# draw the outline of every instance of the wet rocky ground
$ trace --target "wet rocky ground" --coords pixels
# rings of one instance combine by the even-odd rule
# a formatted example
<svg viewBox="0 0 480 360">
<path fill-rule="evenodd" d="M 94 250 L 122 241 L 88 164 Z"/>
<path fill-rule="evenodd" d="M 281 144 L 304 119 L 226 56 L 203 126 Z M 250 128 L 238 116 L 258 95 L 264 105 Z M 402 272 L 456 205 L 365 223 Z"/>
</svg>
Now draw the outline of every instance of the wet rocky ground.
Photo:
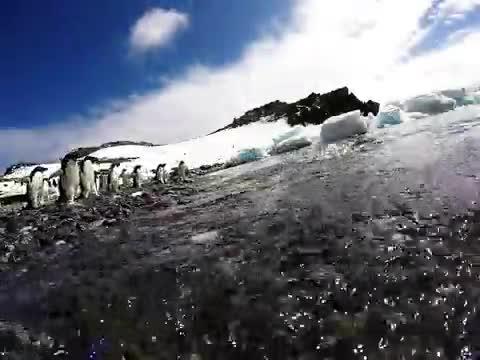
<svg viewBox="0 0 480 360">
<path fill-rule="evenodd" d="M 71 207 L 50 206 L 39 210 L 26 210 L 5 214 L 0 219 L 1 255 L 0 274 L 0 351 L 4 359 L 186 359 L 191 360 L 232 359 L 468 359 L 480 344 L 480 319 L 476 310 L 480 300 L 480 210 L 476 202 L 480 166 L 476 142 L 467 137 L 428 161 L 429 166 L 418 162 L 420 156 L 395 159 L 397 142 L 358 139 L 327 150 L 314 147 L 211 174 L 193 177 L 191 184 L 149 185 L 140 193 L 130 189 L 118 195 L 105 194 Z"/>
</svg>

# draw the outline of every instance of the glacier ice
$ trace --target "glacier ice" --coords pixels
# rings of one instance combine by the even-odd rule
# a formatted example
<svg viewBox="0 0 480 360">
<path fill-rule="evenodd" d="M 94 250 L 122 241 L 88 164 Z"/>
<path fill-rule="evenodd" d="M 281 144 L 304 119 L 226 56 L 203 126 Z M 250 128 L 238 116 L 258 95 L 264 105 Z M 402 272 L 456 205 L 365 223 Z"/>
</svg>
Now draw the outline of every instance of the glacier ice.
<svg viewBox="0 0 480 360">
<path fill-rule="evenodd" d="M 466 91 L 463 87 L 462 89 L 451 89 L 440 91 L 441 96 L 442 95 L 456 100 L 461 99 L 466 95 Z"/>
<path fill-rule="evenodd" d="M 405 118 L 405 116 L 400 108 L 392 105 L 390 105 L 381 110 L 376 119 L 376 124 L 378 128 L 383 128 L 386 126 L 397 125 L 403 122 Z"/>
<path fill-rule="evenodd" d="M 279 143 L 274 145 L 270 151 L 271 156 L 272 155 L 285 153 L 305 147 L 309 146 L 313 143 L 312 142 L 307 136 L 298 136 L 300 137 L 295 137 L 287 139 Z"/>
<path fill-rule="evenodd" d="M 234 166 L 242 164 L 259 160 L 265 157 L 267 152 L 262 148 L 251 148 L 247 149 L 242 149 L 234 156 L 225 163 L 225 166 L 228 167 Z"/>
<path fill-rule="evenodd" d="M 295 137 L 301 134 L 302 133 L 302 129 L 300 126 L 296 126 L 291 130 L 284 133 L 272 139 L 274 144 L 279 144 L 283 142 L 288 139 Z"/>
<path fill-rule="evenodd" d="M 455 109 L 456 105 L 456 100 L 441 94 L 431 93 L 433 94 L 428 94 L 422 95 L 406 100 L 403 105 L 405 112 L 416 112 L 423 113 L 431 115 L 438 114 L 449 111 Z"/>
<path fill-rule="evenodd" d="M 350 137 L 354 135 L 367 133 L 368 128 L 365 119 L 361 114 L 360 110 L 356 110 L 351 112 L 329 118 L 323 124 L 321 128 L 321 139 L 324 143 L 333 142 Z"/>
</svg>

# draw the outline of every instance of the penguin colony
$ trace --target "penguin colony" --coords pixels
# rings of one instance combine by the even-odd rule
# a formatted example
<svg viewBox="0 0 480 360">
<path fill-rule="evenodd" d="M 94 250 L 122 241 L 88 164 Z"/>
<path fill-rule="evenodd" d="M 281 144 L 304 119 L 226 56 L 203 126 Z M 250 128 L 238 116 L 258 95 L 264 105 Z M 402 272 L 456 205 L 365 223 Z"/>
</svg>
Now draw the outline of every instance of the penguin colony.
<svg viewBox="0 0 480 360">
<path fill-rule="evenodd" d="M 61 161 L 61 167 L 58 185 L 56 179 L 44 177 L 44 173 L 47 169 L 40 166 L 35 167 L 30 174 L 27 186 L 27 191 L 28 207 L 36 209 L 44 205 L 50 201 L 50 192 L 58 187 L 59 197 L 59 202 L 69 204 L 73 204 L 78 197 L 88 199 L 91 195 L 98 196 L 98 191 L 101 181 L 98 166 L 99 162 L 97 158 L 88 156 L 79 161 L 71 157 L 66 156 Z M 120 169 L 120 163 L 112 163 L 105 179 L 107 183 L 106 189 L 112 193 L 117 193 L 121 187 L 126 188 L 132 187 L 133 180 L 133 188 L 141 188 L 145 183 L 147 179 L 147 175 L 144 168 L 140 165 L 136 165 L 130 175 L 126 169 Z M 166 170 L 166 164 L 161 162 L 153 172 L 155 175 L 154 180 L 162 184 L 167 184 L 169 181 L 169 175 Z M 183 159 L 179 164 L 177 170 L 177 179 L 181 182 L 185 182 L 188 169 Z"/>
</svg>

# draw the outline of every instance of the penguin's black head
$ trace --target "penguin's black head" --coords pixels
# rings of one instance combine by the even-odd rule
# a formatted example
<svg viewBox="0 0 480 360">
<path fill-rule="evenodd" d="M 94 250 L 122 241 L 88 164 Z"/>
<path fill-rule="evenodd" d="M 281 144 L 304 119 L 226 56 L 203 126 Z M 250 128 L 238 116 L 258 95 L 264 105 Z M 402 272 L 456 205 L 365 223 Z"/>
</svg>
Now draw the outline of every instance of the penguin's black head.
<svg viewBox="0 0 480 360">
<path fill-rule="evenodd" d="M 136 165 L 134 168 L 133 172 L 136 173 L 138 173 L 141 168 L 141 165 Z"/>
<path fill-rule="evenodd" d="M 36 173 L 42 173 L 48 170 L 47 168 L 41 166 L 37 166 L 31 171 L 30 176 L 30 181 L 33 178 Z"/>
<path fill-rule="evenodd" d="M 87 161 L 88 160 L 92 162 L 93 163 L 99 163 L 99 159 L 97 157 L 91 156 L 86 156 L 84 159 L 84 161 Z"/>
<path fill-rule="evenodd" d="M 72 156 L 67 154 L 61 161 L 61 169 L 63 170 L 67 167 L 69 163 L 74 162 L 75 164 L 77 160 Z"/>
</svg>

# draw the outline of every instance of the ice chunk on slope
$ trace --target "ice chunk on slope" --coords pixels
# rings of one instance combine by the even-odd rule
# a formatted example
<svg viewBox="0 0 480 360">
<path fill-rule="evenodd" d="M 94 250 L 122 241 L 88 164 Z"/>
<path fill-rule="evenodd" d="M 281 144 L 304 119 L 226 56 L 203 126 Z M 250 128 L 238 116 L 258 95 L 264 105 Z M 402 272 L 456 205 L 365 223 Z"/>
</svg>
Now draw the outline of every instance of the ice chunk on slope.
<svg viewBox="0 0 480 360">
<path fill-rule="evenodd" d="M 285 133 L 278 137 L 273 139 L 274 146 L 268 151 L 272 155 L 279 154 L 291 151 L 302 148 L 308 146 L 312 144 L 312 137 L 311 130 L 311 126 L 304 127 L 302 126 L 295 126 L 293 129 Z"/>
<path fill-rule="evenodd" d="M 237 155 L 236 155 L 227 161 L 225 165 L 228 167 L 234 166 L 250 162 L 257 161 L 265 157 L 266 153 L 264 149 L 258 148 L 252 148 L 248 149 L 240 150 Z"/>
<path fill-rule="evenodd" d="M 359 134 L 363 134 L 367 132 L 367 128 L 366 119 L 362 116 L 360 110 L 356 110 L 351 112 L 337 116 L 331 117 L 324 122 L 321 128 L 321 139 L 324 143 L 337 141 Z"/>
<path fill-rule="evenodd" d="M 406 100 L 403 105 L 406 112 L 417 112 L 429 114 L 431 115 L 438 114 L 449 111 L 455 109 L 456 105 L 456 101 L 453 99 L 440 94 L 431 93 L 433 94 L 428 94 L 419 96 Z"/>
<path fill-rule="evenodd" d="M 288 152 L 306 147 L 311 145 L 312 141 L 306 136 L 296 136 L 298 137 L 289 138 L 279 143 L 274 145 L 274 147 L 270 150 L 270 154 L 273 155 L 280 154 Z"/>
<path fill-rule="evenodd" d="M 302 131 L 302 129 L 300 126 L 296 126 L 291 130 L 286 132 L 277 137 L 273 138 L 273 143 L 275 144 L 279 144 L 291 138 L 296 137 L 300 135 Z"/>
<path fill-rule="evenodd" d="M 440 91 L 440 94 L 445 96 L 456 100 L 461 99 L 466 95 L 466 91 L 463 87 L 462 89 L 451 89 Z"/>
<path fill-rule="evenodd" d="M 400 108 L 397 107 L 392 105 L 390 105 L 385 108 L 381 110 L 377 117 L 377 121 L 376 119 L 378 129 L 379 128 L 382 128 L 386 126 L 394 125 L 398 125 L 404 121 Z"/>
</svg>

